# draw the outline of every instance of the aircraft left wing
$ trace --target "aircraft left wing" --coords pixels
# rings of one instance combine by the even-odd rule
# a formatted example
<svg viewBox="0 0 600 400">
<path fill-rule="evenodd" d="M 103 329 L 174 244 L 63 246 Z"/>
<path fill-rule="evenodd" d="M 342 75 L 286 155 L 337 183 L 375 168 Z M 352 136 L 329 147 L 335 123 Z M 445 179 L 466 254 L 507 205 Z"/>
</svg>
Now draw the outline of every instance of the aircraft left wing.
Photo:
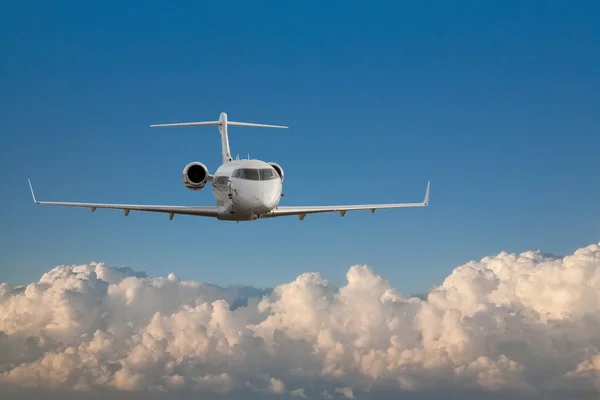
<svg viewBox="0 0 600 400">
<path fill-rule="evenodd" d="M 417 207 L 427 207 L 429 203 L 430 180 L 428 181 L 424 200 L 420 203 L 408 203 L 386 204 L 354 205 L 328 206 L 280 206 L 265 215 L 261 215 L 261 218 L 273 218 L 275 217 L 297 215 L 301 221 L 308 214 L 332 212 L 340 212 L 340 215 L 343 217 L 347 211 L 365 210 L 369 210 L 373 213 L 378 209 L 404 208 Z"/>
<path fill-rule="evenodd" d="M 95 203 L 61 202 L 37 201 L 30 180 L 29 182 L 30 190 L 35 204 L 40 204 L 60 206 L 79 207 L 89 208 L 93 213 L 97 208 L 116 209 L 123 210 L 126 217 L 130 211 L 141 211 L 165 213 L 169 214 L 169 218 L 172 220 L 175 214 L 209 217 L 218 217 L 218 208 L 215 206 L 174 206 L 152 205 L 113 204 Z"/>
</svg>

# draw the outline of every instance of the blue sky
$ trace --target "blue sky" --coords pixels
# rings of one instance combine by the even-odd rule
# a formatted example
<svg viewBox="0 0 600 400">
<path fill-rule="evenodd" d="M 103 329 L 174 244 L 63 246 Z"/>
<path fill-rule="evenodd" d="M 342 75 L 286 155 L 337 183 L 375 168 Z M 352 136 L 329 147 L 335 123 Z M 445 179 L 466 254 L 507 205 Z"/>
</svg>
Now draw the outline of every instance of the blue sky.
<svg viewBox="0 0 600 400">
<path fill-rule="evenodd" d="M 599 3 L 546 1 L 461 2 L 459 6 L 440 1 L 413 3 L 318 2 L 178 3 L 149 1 L 125 5 L 115 2 L 6 3 L 0 20 L 0 133 L 0 181 L 2 204 L 0 211 L 0 282 L 28 283 L 55 265 L 101 261 L 163 275 L 173 272 L 186 279 L 268 286 L 293 279 L 302 272 L 317 271 L 332 281 L 343 284 L 348 267 L 367 263 L 405 293 L 422 291 L 440 283 L 456 265 L 499 252 L 534 249 L 561 254 L 600 240 L 600 156 L 600 28 L 597 23 Z M 421 201 L 427 180 L 432 179 L 430 208 L 405 210 L 308 216 L 302 223 L 294 217 L 235 224 L 200 218 L 133 213 L 126 218 L 119 211 L 33 206 L 26 180 L 31 177 L 39 199 L 154 204 L 214 204 L 210 189 L 197 194 L 184 188 L 179 177 L 187 162 L 201 160 L 214 171 L 221 158 L 217 128 L 149 129 L 151 123 L 216 119 L 222 110 L 233 120 L 289 125 L 290 130 L 231 129 L 231 152 L 280 163 L 286 172 L 284 205 Z"/>
</svg>

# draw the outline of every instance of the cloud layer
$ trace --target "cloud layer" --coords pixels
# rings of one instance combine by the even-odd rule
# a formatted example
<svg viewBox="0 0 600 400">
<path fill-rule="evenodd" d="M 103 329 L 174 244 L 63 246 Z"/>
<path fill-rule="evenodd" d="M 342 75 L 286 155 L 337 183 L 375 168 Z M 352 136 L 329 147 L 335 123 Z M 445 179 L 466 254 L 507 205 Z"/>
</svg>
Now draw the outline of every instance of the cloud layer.
<svg viewBox="0 0 600 400">
<path fill-rule="evenodd" d="M 372 398 L 402 391 L 415 398 L 427 392 L 502 394 L 529 396 L 598 396 L 600 387 L 600 244 L 593 244 L 563 258 L 532 251 L 519 254 L 503 253 L 459 266 L 424 299 L 404 296 L 367 266 L 352 266 L 347 273 L 347 285 L 337 288 L 317 273 L 306 273 L 269 291 L 239 286 L 223 288 L 203 282 L 183 281 L 173 274 L 162 278 L 151 278 L 127 268 L 114 268 L 101 263 L 56 267 L 24 288 L 0 283 L 0 390 L 72 391 L 82 394 L 116 390 L 119 395 L 139 395 L 140 391 L 150 391 L 153 395 L 201 393 L 229 396 L 282 396 L 288 398 Z"/>
</svg>

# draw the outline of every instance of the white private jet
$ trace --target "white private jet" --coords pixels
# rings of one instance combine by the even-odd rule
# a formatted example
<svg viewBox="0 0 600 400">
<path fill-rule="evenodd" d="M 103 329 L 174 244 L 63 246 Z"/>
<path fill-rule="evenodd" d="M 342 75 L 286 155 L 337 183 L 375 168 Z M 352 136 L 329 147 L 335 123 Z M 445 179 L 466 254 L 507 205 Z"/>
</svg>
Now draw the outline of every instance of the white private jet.
<svg viewBox="0 0 600 400">
<path fill-rule="evenodd" d="M 142 211 L 168 213 L 171 220 L 177 214 L 210 217 L 228 221 L 248 221 L 260 219 L 296 215 L 302 221 L 307 214 L 338 212 L 343 217 L 347 211 L 362 210 L 370 210 L 374 213 L 376 209 L 419 207 L 428 207 L 430 181 L 427 185 L 424 201 L 420 203 L 320 206 L 278 206 L 282 195 L 282 183 L 284 179 L 284 171 L 278 163 L 247 159 L 249 160 L 232 159 L 229 145 L 228 126 L 278 128 L 288 128 L 283 126 L 228 121 L 226 113 L 222 112 L 218 121 L 178 123 L 151 125 L 151 127 L 195 126 L 218 126 L 221 135 L 222 147 L 222 164 L 212 176 L 204 163 L 196 161 L 185 165 L 182 174 L 182 180 L 185 187 L 195 191 L 202 190 L 208 182 L 212 182 L 212 190 L 216 200 L 216 206 L 179 206 L 145 205 L 62 202 L 37 201 L 30 180 L 29 184 L 34 203 L 59 206 L 82 207 L 90 208 L 93 213 L 97 208 L 118 209 L 123 210 L 126 217 L 131 211 Z"/>
</svg>

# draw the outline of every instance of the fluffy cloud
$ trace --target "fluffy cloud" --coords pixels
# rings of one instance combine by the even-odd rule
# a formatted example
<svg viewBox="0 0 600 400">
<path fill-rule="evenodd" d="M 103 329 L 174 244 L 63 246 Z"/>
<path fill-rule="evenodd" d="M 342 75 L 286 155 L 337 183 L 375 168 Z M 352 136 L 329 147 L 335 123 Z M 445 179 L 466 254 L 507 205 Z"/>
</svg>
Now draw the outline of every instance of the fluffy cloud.
<svg viewBox="0 0 600 400">
<path fill-rule="evenodd" d="M 304 273 L 292 281 L 266 291 L 240 286 L 223 288 L 203 282 L 183 281 L 171 273 L 167 278 L 151 278 L 127 268 L 114 268 L 101 263 L 56 267 L 24 288 L 0 283 L 0 391 L 7 393 L 68 393 L 88 396 L 102 393 L 133 398 L 143 393 L 153 396 L 207 393 L 229 397 L 272 396 L 276 398 L 371 398 L 401 392 L 416 399 L 429 394 L 442 393 L 526 396 L 599 396 L 600 387 L 600 245 L 591 245 L 562 258 L 531 251 L 520 254 L 503 253 L 458 267 L 425 297 L 404 296 L 368 267 L 360 265 L 349 268 L 346 286 L 337 288 L 317 273 Z"/>
</svg>

